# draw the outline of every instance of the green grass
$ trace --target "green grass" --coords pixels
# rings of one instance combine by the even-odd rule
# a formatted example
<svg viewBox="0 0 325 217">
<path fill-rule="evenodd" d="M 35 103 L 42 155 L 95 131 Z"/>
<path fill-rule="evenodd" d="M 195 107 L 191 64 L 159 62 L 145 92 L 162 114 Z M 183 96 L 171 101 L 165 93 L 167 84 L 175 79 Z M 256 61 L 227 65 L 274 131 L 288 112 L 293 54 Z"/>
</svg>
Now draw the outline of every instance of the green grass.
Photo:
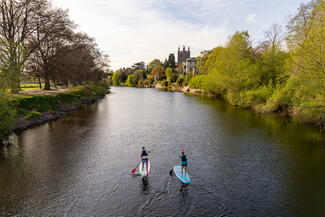
<svg viewBox="0 0 325 217">
<path fill-rule="evenodd" d="M 41 113 L 36 111 L 31 111 L 33 112 L 28 112 L 24 117 L 27 119 L 32 119 L 40 117 Z"/>
<path fill-rule="evenodd" d="M 99 95 L 107 93 L 107 89 L 104 87 L 93 85 L 89 85 L 87 86 L 83 86 L 72 88 L 70 92 L 67 92 L 50 95 L 33 96 L 27 95 L 14 94 L 10 94 L 8 98 L 9 98 L 10 104 L 16 109 L 18 114 L 26 116 L 31 112 L 38 112 L 40 113 L 58 109 L 62 104 L 80 105 L 84 103 L 82 101 L 95 99 Z"/>
<path fill-rule="evenodd" d="M 20 86 L 22 90 L 39 90 L 44 88 L 44 84 L 42 84 L 42 88 L 39 87 L 39 84 L 21 84 Z"/>
</svg>

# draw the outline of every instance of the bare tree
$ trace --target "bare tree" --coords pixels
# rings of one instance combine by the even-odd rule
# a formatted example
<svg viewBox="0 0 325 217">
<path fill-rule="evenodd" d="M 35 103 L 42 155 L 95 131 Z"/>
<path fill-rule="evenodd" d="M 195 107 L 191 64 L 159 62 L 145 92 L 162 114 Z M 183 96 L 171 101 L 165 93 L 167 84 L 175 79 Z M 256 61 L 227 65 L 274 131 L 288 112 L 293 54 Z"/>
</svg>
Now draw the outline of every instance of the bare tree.
<svg viewBox="0 0 325 217">
<path fill-rule="evenodd" d="M 50 82 L 51 72 L 49 69 L 53 63 L 53 56 L 57 54 L 57 50 L 62 47 L 68 44 L 72 41 L 72 37 L 74 25 L 68 16 L 67 11 L 56 9 L 48 8 L 47 10 L 42 12 L 39 17 L 36 27 L 35 33 L 30 42 L 31 46 L 36 48 L 32 55 L 33 55 L 33 59 L 37 59 L 36 63 L 39 63 L 43 73 L 45 85 L 44 88 L 46 90 L 50 90 Z M 65 53 L 60 53 L 60 55 L 65 55 Z"/>
<path fill-rule="evenodd" d="M 35 32 L 35 22 L 37 18 L 37 14 L 42 10 L 43 5 L 45 5 L 43 0 L 1 0 L 0 5 L 0 48 L 1 56 L 0 54 L 1 69 L 5 74 L 5 79 L 14 94 L 19 91 L 20 75 L 23 71 L 24 65 L 32 50 L 28 49 L 26 42 L 29 37 Z"/>
</svg>

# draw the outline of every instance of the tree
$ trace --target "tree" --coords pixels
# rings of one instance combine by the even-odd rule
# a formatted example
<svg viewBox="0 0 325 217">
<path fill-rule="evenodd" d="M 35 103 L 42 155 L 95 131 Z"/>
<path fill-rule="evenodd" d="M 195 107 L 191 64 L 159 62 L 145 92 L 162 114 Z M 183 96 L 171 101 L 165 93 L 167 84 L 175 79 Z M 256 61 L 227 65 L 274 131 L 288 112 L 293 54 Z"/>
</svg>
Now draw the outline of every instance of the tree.
<svg viewBox="0 0 325 217">
<path fill-rule="evenodd" d="M 261 44 L 256 50 L 260 55 L 258 59 L 258 66 L 260 73 L 260 81 L 262 85 L 267 85 L 270 83 L 274 85 L 277 80 L 284 83 L 284 80 L 276 79 L 284 76 L 279 76 L 285 74 L 285 64 L 288 58 L 288 56 L 282 49 L 283 36 L 282 27 L 277 24 L 272 25 L 270 30 L 265 33 L 266 40 L 263 42 Z"/>
<path fill-rule="evenodd" d="M 139 84 L 139 82 L 145 79 L 145 71 L 143 69 L 140 69 L 136 70 L 133 74 L 133 78 L 132 76 L 133 82 L 134 86 L 135 85 Z"/>
<path fill-rule="evenodd" d="M 177 78 L 177 75 L 173 73 L 173 69 L 171 68 L 167 68 L 165 72 L 166 74 L 166 76 L 169 82 L 175 82 Z"/>
<path fill-rule="evenodd" d="M 19 93 L 20 76 L 24 68 L 25 63 L 30 55 L 33 51 L 33 47 L 30 47 L 27 42 L 34 32 L 36 27 L 36 22 L 39 16 L 38 15 L 44 8 L 47 4 L 47 2 L 42 0 L 1 0 L 0 5 L 0 48 L 1 56 L 0 54 L 1 69 L 4 73 L 4 77 L 3 77 L 13 93 Z"/>
<path fill-rule="evenodd" d="M 136 64 L 135 62 L 132 66 L 132 68 L 135 72 L 137 70 L 141 70 L 146 71 L 146 66 L 144 62 L 137 62 Z"/>
<path fill-rule="evenodd" d="M 178 63 L 176 70 L 178 74 L 184 74 L 184 65 L 185 64 L 181 63 L 179 65 Z"/>
<path fill-rule="evenodd" d="M 120 83 L 121 82 L 120 75 L 118 72 L 114 72 L 113 76 L 112 77 L 112 83 L 114 86 L 118 86 Z"/>
<path fill-rule="evenodd" d="M 148 69 L 151 74 L 153 69 L 154 68 L 159 65 L 163 66 L 162 65 L 162 63 L 159 59 L 155 59 L 148 64 Z"/>
<path fill-rule="evenodd" d="M 167 63 L 167 67 L 171 68 L 174 72 L 175 67 L 176 69 L 175 55 L 172 53 L 170 54 L 169 55 Z"/>
<path fill-rule="evenodd" d="M 54 55 L 60 55 L 64 56 L 67 53 L 57 52 L 60 48 L 62 51 L 70 51 L 67 49 L 61 49 L 63 47 L 68 43 L 72 41 L 74 24 L 72 22 L 69 18 L 67 12 L 60 9 L 47 8 L 47 10 L 42 11 L 42 14 L 37 22 L 35 36 L 31 39 L 31 44 L 36 47 L 35 51 L 33 54 L 33 59 L 37 59 L 37 62 L 40 63 L 44 77 L 45 86 L 44 87 L 45 90 L 50 90 L 50 77 L 54 75 L 52 70 L 52 74 L 50 69 L 54 63 Z"/>
<path fill-rule="evenodd" d="M 152 74 L 155 81 L 164 79 L 165 78 L 166 78 L 165 72 L 165 68 L 161 65 L 157 65 L 153 67 L 151 74 Z"/>
<path fill-rule="evenodd" d="M 16 116 L 15 110 L 12 109 L 9 105 L 9 104 L 2 91 L 0 91 L 0 133 L 0 145 L 5 138 L 10 134 L 15 121 L 15 114 Z"/>
<path fill-rule="evenodd" d="M 315 9 L 318 5 L 325 4 L 320 0 L 313 0 L 308 3 L 302 3 L 299 9 L 298 8 L 298 13 L 293 17 L 290 20 L 287 26 L 288 34 L 286 39 L 288 44 L 289 48 L 293 49 L 298 46 L 300 46 L 303 42 L 308 36 L 309 32 L 310 29 L 313 24 L 313 22 L 311 22 L 314 18 L 316 14 L 314 13 Z"/>
</svg>

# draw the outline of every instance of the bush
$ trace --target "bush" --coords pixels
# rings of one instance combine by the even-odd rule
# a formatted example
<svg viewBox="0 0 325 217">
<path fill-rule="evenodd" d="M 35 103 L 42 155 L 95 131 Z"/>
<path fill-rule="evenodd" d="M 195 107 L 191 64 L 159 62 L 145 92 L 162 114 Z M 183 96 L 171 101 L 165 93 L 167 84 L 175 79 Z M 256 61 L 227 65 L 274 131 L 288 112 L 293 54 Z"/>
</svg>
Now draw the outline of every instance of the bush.
<svg viewBox="0 0 325 217">
<path fill-rule="evenodd" d="M 176 83 L 178 87 L 182 87 L 184 82 L 184 78 L 185 77 L 181 76 L 177 78 Z"/>
<path fill-rule="evenodd" d="M 271 84 L 267 86 L 261 86 L 260 88 L 253 90 L 247 90 L 241 91 L 239 97 L 240 95 L 239 105 L 243 107 L 252 107 L 256 106 L 260 104 L 265 104 L 269 98 L 270 98 L 273 93 L 274 89 Z"/>
<path fill-rule="evenodd" d="M 13 127 L 15 121 L 16 111 L 11 107 L 10 107 L 8 102 L 2 94 L 0 96 L 0 137 L 0 141 L 1 141 L 5 140 L 12 131 L 12 127 Z"/>
<path fill-rule="evenodd" d="M 206 88 L 206 84 L 207 76 L 205 75 L 197 75 L 199 76 L 195 76 L 190 80 L 189 84 L 190 88 L 205 90 L 208 88 Z"/>
</svg>

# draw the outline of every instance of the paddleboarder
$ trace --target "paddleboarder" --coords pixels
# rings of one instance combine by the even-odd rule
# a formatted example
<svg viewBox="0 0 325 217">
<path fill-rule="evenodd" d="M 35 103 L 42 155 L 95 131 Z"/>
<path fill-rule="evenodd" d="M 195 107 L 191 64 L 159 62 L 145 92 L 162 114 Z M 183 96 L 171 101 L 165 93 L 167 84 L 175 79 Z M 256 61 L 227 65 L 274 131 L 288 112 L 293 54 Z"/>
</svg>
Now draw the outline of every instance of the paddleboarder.
<svg viewBox="0 0 325 217">
<path fill-rule="evenodd" d="M 186 175 L 186 170 L 188 163 L 187 156 L 186 156 L 184 151 L 182 151 L 181 154 L 180 158 L 181 162 L 182 172 L 183 174 L 183 170 L 184 171 Z"/>
<path fill-rule="evenodd" d="M 141 159 L 142 163 L 142 167 L 144 170 L 144 164 L 146 164 L 146 168 L 148 171 L 148 153 L 150 153 L 150 151 L 147 152 L 145 148 L 146 147 L 142 147 Z"/>
</svg>

